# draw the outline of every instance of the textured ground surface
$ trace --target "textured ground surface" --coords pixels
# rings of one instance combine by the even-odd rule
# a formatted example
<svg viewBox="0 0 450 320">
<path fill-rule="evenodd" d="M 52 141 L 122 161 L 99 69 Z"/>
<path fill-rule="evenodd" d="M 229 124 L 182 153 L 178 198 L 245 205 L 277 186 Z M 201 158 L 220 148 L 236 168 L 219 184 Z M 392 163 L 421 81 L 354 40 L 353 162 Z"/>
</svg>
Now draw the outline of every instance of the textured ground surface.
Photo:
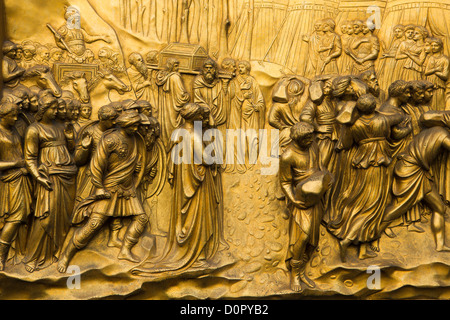
<svg viewBox="0 0 450 320">
<path fill-rule="evenodd" d="M 5 272 L 0 273 L 0 299 L 96 299 L 113 298 L 124 299 L 229 298 L 272 298 L 281 299 L 318 298 L 361 298 L 368 299 L 435 298 L 450 299 L 450 253 L 439 253 L 434 250 L 434 243 L 428 221 L 420 225 L 427 231 L 421 234 L 409 232 L 403 227 L 394 228 L 398 237 L 391 239 L 384 236 L 381 241 L 381 251 L 376 258 L 359 261 L 357 247 L 350 247 L 345 265 L 339 259 L 337 241 L 322 226 L 320 243 L 307 268 L 307 273 L 316 283 L 316 289 L 306 289 L 301 293 L 293 293 L 289 288 L 289 278 L 284 262 L 288 236 L 288 215 L 283 201 L 276 200 L 274 176 L 261 176 L 259 170 L 252 170 L 245 175 L 235 174 L 224 175 L 225 195 L 225 237 L 231 248 L 218 254 L 210 268 L 192 270 L 180 276 L 174 277 L 169 274 L 163 278 L 134 277 L 130 272 L 134 264 L 117 260 L 118 249 L 106 247 L 107 231 L 103 231 L 88 248 L 78 253 L 70 263 L 81 268 L 80 289 L 68 289 L 67 284 L 70 274 L 58 274 L 55 264 L 46 269 L 31 274 L 25 271 L 23 264 L 8 265 Z M 134 252 L 144 259 L 155 242 L 158 253 L 163 246 L 164 237 L 153 238 L 146 235 Z M 369 290 L 366 285 L 370 274 L 366 272 L 371 265 L 381 268 L 380 290 Z M 164 202 L 161 197 L 157 204 L 159 224 L 163 225 Z M 168 189 L 166 196 L 171 195 Z"/>
</svg>

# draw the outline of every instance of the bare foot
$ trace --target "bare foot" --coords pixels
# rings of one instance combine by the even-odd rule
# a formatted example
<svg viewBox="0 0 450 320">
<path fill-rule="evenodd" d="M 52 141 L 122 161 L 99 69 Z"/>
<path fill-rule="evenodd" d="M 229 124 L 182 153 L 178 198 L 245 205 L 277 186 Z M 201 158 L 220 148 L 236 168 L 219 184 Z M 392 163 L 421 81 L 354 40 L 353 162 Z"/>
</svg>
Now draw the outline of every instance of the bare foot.
<svg viewBox="0 0 450 320">
<path fill-rule="evenodd" d="M 409 232 L 413 232 L 422 233 L 425 231 L 415 223 L 411 223 L 413 224 L 408 225 L 407 229 Z"/>
<path fill-rule="evenodd" d="M 118 256 L 118 259 L 121 260 L 127 260 L 131 262 L 137 263 L 140 262 L 140 259 L 132 253 L 130 249 L 123 247 L 122 248 Z"/>
<path fill-rule="evenodd" d="M 389 238 L 395 238 L 396 236 L 397 235 L 393 232 L 392 228 L 386 228 L 384 232 Z"/>
<path fill-rule="evenodd" d="M 297 292 L 301 292 L 302 290 L 301 282 L 300 279 L 299 275 L 298 270 L 294 270 L 294 267 L 291 271 L 291 275 L 290 286 L 293 291 Z"/>
<path fill-rule="evenodd" d="M 361 260 L 367 259 L 369 258 L 373 258 L 377 256 L 377 254 L 376 253 L 372 251 L 367 251 L 366 249 L 366 251 L 362 253 L 360 251 L 359 258 Z"/>
<path fill-rule="evenodd" d="M 376 240 L 371 243 L 370 244 L 370 249 L 374 251 L 375 252 L 379 252 L 380 250 L 379 239 Z"/>
<path fill-rule="evenodd" d="M 57 268 L 58 272 L 63 273 L 65 273 L 66 272 L 69 261 L 66 256 L 63 256 L 59 261 Z"/>
<path fill-rule="evenodd" d="M 300 272 L 300 277 L 301 281 L 307 285 L 308 287 L 313 288 L 315 287 L 315 282 L 308 278 L 304 272 Z"/>
<path fill-rule="evenodd" d="M 36 265 L 35 263 L 33 264 L 25 264 L 25 268 L 27 272 L 31 273 L 35 271 L 36 269 Z"/>
</svg>

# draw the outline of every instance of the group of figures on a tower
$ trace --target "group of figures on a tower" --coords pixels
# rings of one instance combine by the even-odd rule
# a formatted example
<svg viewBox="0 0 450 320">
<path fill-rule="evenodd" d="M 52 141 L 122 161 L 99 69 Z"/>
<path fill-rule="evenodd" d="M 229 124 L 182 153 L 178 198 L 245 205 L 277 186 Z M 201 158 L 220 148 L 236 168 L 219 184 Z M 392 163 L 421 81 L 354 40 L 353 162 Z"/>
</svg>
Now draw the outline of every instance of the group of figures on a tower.
<svg viewBox="0 0 450 320">
<path fill-rule="evenodd" d="M 321 223 L 336 238 L 342 263 L 346 263 L 348 246 L 358 244 L 360 259 L 374 258 L 380 250 L 380 237 L 395 237 L 395 227 L 402 225 L 412 232 L 425 232 L 418 222 L 429 219 L 437 251 L 448 251 L 445 241 L 445 217 L 450 196 L 450 131 L 449 58 L 443 54 L 444 42 L 419 25 L 398 25 L 393 28 L 394 37 L 388 47 L 382 49 L 373 23 L 357 20 L 341 22 L 339 35 L 333 18 L 316 20 L 312 34 L 299 40 L 309 43 L 307 75 L 285 74 L 272 85 L 270 96 L 265 96 L 257 77 L 252 75 L 252 62 L 227 57 L 218 62 L 210 58 L 203 59 L 201 69 L 183 73 L 178 57 L 161 58 L 160 51 L 150 48 L 146 53 L 132 52 L 125 58 L 109 46 L 113 41 L 106 35 L 90 35 L 79 26 L 79 11 L 70 7 L 66 11 L 66 24 L 57 29 L 47 25 L 56 43 L 44 45 L 28 40 L 17 43 L 8 40 L 3 43 L 3 96 L 0 106 L 0 269 L 4 270 L 8 257 L 23 262 L 27 271 L 33 272 L 57 263 L 57 270 L 64 273 L 73 257 L 89 243 L 107 223 L 108 241 L 101 250 L 120 249 L 117 258 L 135 263 L 133 273 L 146 276 L 162 273 L 182 273 L 190 268 L 214 267 L 214 257 L 230 248 L 224 236 L 226 194 L 222 176 L 230 174 L 244 175 L 257 166 L 255 155 L 260 147 L 260 136 L 247 134 L 269 128 L 278 130 L 280 159 L 276 190 L 278 201 L 285 201 L 290 214 L 286 264 L 291 273 L 291 289 L 301 292 L 302 286 L 315 287 L 306 272 L 307 263 L 319 243 Z M 172 191 L 165 215 L 168 230 L 163 251 L 157 257 L 152 250 L 143 262 L 132 251 L 152 222 L 147 201 L 158 196 L 166 186 Z M 230 155 L 226 151 L 229 130 L 239 130 L 237 137 L 239 148 Z M 193 162 L 174 161 L 174 151 L 187 144 L 192 148 L 186 149 Z M 216 161 L 209 162 L 201 157 L 212 144 Z M 98 41 L 106 43 L 96 54 L 86 45 Z M 214 138 L 206 142 L 202 133 L 209 129 L 215 130 Z M 109 93 L 116 90 L 123 97 L 111 101 Z M 200 121 L 203 126 L 199 132 L 196 126 Z M 119 235 L 125 227 L 123 240 Z"/>
</svg>

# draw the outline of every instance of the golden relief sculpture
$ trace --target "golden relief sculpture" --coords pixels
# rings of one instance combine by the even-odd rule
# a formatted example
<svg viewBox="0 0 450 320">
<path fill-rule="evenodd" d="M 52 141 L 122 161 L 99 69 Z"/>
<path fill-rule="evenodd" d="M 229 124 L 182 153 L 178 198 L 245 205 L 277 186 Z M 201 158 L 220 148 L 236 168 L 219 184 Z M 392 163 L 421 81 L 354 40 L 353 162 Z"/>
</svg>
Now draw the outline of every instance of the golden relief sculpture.
<svg viewBox="0 0 450 320">
<path fill-rule="evenodd" d="M 0 128 L 0 282 L 18 283 L 17 292 L 3 292 L 3 298 L 94 299 L 117 297 L 140 299 L 180 299 L 345 297 L 371 299 L 448 298 L 450 247 L 447 234 L 450 199 L 450 6 L 445 0 L 394 0 L 372 1 L 324 0 L 202 0 L 184 1 L 114 0 L 26 1 L 4 0 Z M 78 276 L 80 287 L 72 288 L 72 278 Z"/>
</svg>

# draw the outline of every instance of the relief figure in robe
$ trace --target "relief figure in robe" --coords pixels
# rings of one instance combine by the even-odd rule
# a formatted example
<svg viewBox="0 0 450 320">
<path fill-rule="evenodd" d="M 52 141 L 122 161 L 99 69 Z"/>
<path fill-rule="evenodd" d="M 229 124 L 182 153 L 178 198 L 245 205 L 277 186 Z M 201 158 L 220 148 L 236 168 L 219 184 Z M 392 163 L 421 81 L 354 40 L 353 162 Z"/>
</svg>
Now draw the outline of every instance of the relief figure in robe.
<svg viewBox="0 0 450 320">
<path fill-rule="evenodd" d="M 185 121 L 176 132 L 169 169 L 169 182 L 173 189 L 173 201 L 171 205 L 171 211 L 168 237 L 162 255 L 158 257 L 150 257 L 141 265 L 133 269 L 132 273 L 144 276 L 150 276 L 168 272 L 172 275 L 182 273 L 189 269 L 207 268 L 220 248 L 220 212 L 220 202 L 224 198 L 218 194 L 222 191 L 218 187 L 213 174 L 217 163 L 207 164 L 202 157 L 204 146 L 201 130 L 194 130 L 194 122 L 201 122 L 204 127 L 209 127 L 210 109 L 195 103 L 189 103 L 181 108 L 180 113 Z"/>
<path fill-rule="evenodd" d="M 2 227 L 0 233 L 0 270 L 4 270 L 12 242 L 16 239 L 20 226 L 26 223 L 28 217 L 32 212 L 32 204 L 33 204 L 31 179 L 26 168 L 23 151 L 23 141 L 14 126 L 18 116 L 18 106 L 10 102 L 2 102 L 0 106 L 0 211 L 0 219 Z M 21 248 L 14 248 L 20 251 Z"/>
<path fill-rule="evenodd" d="M 158 103 L 155 116 L 158 120 L 161 126 L 161 138 L 166 148 L 166 152 L 170 152 L 170 141 L 173 130 L 174 130 L 180 126 L 182 119 L 179 113 L 180 109 L 190 100 L 190 95 L 186 89 L 183 80 L 179 71 L 179 61 L 173 58 L 169 58 L 164 69 L 160 71 L 156 74 L 156 84 L 158 87 Z"/>
<path fill-rule="evenodd" d="M 448 153 L 450 149 L 450 133 L 449 129 L 450 119 L 448 111 L 429 111 L 420 118 L 423 124 L 429 128 L 422 131 L 414 138 L 399 156 L 394 171 L 392 188 L 393 198 L 391 203 L 386 207 L 383 220 L 381 226 L 381 231 L 388 227 L 393 221 L 402 215 L 412 207 L 420 202 L 424 202 L 432 209 L 431 224 L 431 228 L 435 243 L 435 249 L 438 251 L 449 251 L 450 249 L 445 242 L 445 220 L 444 216 L 449 210 L 439 194 L 436 182 L 430 171 L 434 162 L 440 153 L 444 152 Z"/>
<path fill-rule="evenodd" d="M 74 132 L 66 131 L 64 124 L 56 120 L 58 103 L 57 98 L 47 95 L 40 98 L 39 105 L 39 110 L 36 116 L 37 122 L 31 124 L 26 133 L 24 151 L 26 165 L 28 170 L 36 181 L 35 192 L 36 200 L 34 216 L 29 233 L 25 257 L 23 261 L 28 272 L 44 268 L 58 260 L 62 246 L 70 225 L 70 217 L 74 202 L 75 194 L 75 184 L 77 169 L 71 154 L 74 147 Z"/>
<path fill-rule="evenodd" d="M 281 187 L 286 197 L 287 207 L 290 213 L 289 226 L 289 246 L 286 258 L 286 265 L 290 273 L 290 284 L 293 291 L 300 292 L 303 284 L 310 288 L 315 287 L 315 283 L 306 275 L 306 267 L 311 256 L 318 244 L 320 235 L 320 229 L 323 213 L 321 198 L 332 182 L 331 175 L 322 168 L 319 159 L 320 155 L 317 145 L 314 141 L 314 125 L 304 122 L 299 122 L 291 127 L 291 143 L 287 146 L 280 159 L 280 167 L 279 176 Z"/>
</svg>

